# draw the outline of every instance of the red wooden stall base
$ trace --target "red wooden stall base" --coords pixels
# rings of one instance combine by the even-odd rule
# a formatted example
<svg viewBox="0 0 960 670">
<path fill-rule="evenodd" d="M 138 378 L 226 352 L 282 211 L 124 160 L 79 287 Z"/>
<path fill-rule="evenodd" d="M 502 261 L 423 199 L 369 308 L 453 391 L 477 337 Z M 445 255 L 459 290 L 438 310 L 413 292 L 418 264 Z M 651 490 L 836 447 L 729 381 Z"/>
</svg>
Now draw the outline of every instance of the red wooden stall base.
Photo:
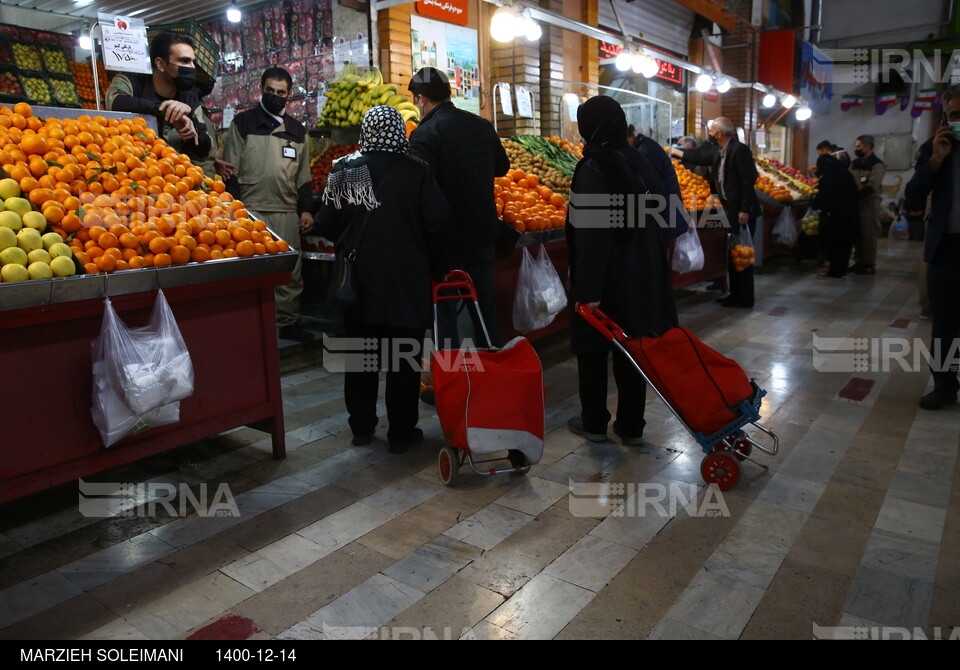
<svg viewBox="0 0 960 670">
<path fill-rule="evenodd" d="M 99 335 L 103 312 L 103 300 L 87 300 L 4 312 L 0 321 L 0 368 L 5 390 L 0 421 L 0 503 L 246 425 L 271 433 L 274 458 L 285 458 L 284 424 L 274 307 L 274 287 L 289 282 L 289 273 L 277 273 L 164 289 L 194 365 L 195 393 L 180 403 L 180 423 L 152 429 L 105 448 L 90 415 L 92 386 L 91 342 Z M 132 327 L 145 325 L 155 300 L 155 291 L 111 297 L 123 321 Z"/>
</svg>

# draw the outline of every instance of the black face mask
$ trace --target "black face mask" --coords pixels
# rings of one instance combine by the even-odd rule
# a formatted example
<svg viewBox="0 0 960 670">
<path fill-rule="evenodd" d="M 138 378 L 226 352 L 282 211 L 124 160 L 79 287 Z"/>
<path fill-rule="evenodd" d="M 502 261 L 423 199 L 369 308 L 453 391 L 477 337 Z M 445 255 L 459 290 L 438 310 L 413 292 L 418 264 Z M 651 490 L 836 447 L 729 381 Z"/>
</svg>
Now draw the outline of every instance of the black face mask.
<svg viewBox="0 0 960 670">
<path fill-rule="evenodd" d="M 278 116 L 281 115 L 287 101 L 286 98 L 270 93 L 262 93 L 262 103 L 264 108 L 270 113 Z"/>
<path fill-rule="evenodd" d="M 862 158 L 865 156 L 865 152 L 860 149 L 855 150 L 855 152 L 856 158 Z"/>
<path fill-rule="evenodd" d="M 178 75 L 172 80 L 178 91 L 185 91 L 194 87 L 196 82 L 196 68 L 180 65 L 178 68 Z"/>
<path fill-rule="evenodd" d="M 708 136 L 708 142 L 713 145 L 717 146 L 719 143 L 718 138 L 715 136 Z"/>
</svg>

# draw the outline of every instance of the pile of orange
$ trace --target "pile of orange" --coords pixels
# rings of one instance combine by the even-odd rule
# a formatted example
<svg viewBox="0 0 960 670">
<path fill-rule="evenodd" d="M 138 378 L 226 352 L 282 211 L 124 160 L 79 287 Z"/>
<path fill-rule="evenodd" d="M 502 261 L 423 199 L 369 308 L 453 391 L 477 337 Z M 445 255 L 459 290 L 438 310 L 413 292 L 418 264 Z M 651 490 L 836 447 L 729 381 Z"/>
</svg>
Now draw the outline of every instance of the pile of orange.
<svg viewBox="0 0 960 670">
<path fill-rule="evenodd" d="M 682 166 L 678 160 L 672 160 L 678 180 L 685 209 L 693 212 L 719 205 L 718 198 L 711 198 L 710 187 L 707 180 Z"/>
<path fill-rule="evenodd" d="M 521 232 L 546 230 L 564 227 L 567 209 L 565 197 L 555 193 L 549 188 L 539 184 L 539 178 L 534 174 L 525 174 L 522 170 L 512 169 L 504 176 L 495 179 L 494 190 L 498 214 L 505 222 Z"/>
<path fill-rule="evenodd" d="M 122 120 L 86 115 L 73 119 L 37 118 L 27 103 L 19 103 L 12 109 L 0 106 L 0 167 L 19 184 L 23 195 L 72 248 L 88 274 L 154 266 L 177 265 L 216 259 L 278 253 L 290 249 L 286 241 L 274 239 L 262 221 L 253 221 L 241 202 L 226 192 L 224 183 L 204 176 L 202 170 L 155 135 L 142 118 Z"/>
<path fill-rule="evenodd" d="M 776 200 L 782 202 L 791 201 L 797 198 L 785 184 L 776 182 L 766 175 L 758 175 L 758 179 L 755 183 L 755 188 Z"/>
</svg>

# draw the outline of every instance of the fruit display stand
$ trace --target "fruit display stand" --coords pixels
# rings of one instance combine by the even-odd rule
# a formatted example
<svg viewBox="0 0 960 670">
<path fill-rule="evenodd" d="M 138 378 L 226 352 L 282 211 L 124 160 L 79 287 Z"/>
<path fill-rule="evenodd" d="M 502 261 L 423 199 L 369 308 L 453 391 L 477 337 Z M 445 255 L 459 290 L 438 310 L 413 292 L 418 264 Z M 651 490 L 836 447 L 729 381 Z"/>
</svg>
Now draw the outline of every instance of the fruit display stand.
<svg viewBox="0 0 960 670">
<path fill-rule="evenodd" d="M 287 283 L 297 254 L 289 252 L 267 257 L 238 258 L 167 268 L 156 268 L 0 285 L 0 348 L 5 378 L 15 383 L 17 402 L 8 400 L 0 479 L 0 503 L 246 425 L 269 432 L 274 458 L 285 458 L 284 429 L 274 309 L 274 287 Z M 130 436 L 106 449 L 91 418 L 92 370 L 91 343 L 100 333 L 105 297 L 109 295 L 122 320 L 130 327 L 144 326 L 154 305 L 157 290 L 162 288 L 175 316 L 194 364 L 195 392 L 180 403 L 180 422 Z"/>
</svg>

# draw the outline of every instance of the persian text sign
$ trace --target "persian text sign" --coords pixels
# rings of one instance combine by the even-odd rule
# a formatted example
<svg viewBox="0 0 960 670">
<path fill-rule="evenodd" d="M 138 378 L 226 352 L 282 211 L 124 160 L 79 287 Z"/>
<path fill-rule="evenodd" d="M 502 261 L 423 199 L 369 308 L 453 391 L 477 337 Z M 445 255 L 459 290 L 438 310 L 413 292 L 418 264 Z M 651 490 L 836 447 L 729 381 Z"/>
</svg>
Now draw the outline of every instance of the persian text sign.
<svg viewBox="0 0 960 670">
<path fill-rule="evenodd" d="M 103 13 L 98 13 L 105 70 L 132 72 L 148 74 L 152 72 L 146 30 L 143 20 Z"/>
<path fill-rule="evenodd" d="M 468 4 L 467 0 L 418 0 L 416 3 L 417 12 L 423 16 L 429 17 L 456 24 L 466 26 L 468 22 Z"/>
</svg>

